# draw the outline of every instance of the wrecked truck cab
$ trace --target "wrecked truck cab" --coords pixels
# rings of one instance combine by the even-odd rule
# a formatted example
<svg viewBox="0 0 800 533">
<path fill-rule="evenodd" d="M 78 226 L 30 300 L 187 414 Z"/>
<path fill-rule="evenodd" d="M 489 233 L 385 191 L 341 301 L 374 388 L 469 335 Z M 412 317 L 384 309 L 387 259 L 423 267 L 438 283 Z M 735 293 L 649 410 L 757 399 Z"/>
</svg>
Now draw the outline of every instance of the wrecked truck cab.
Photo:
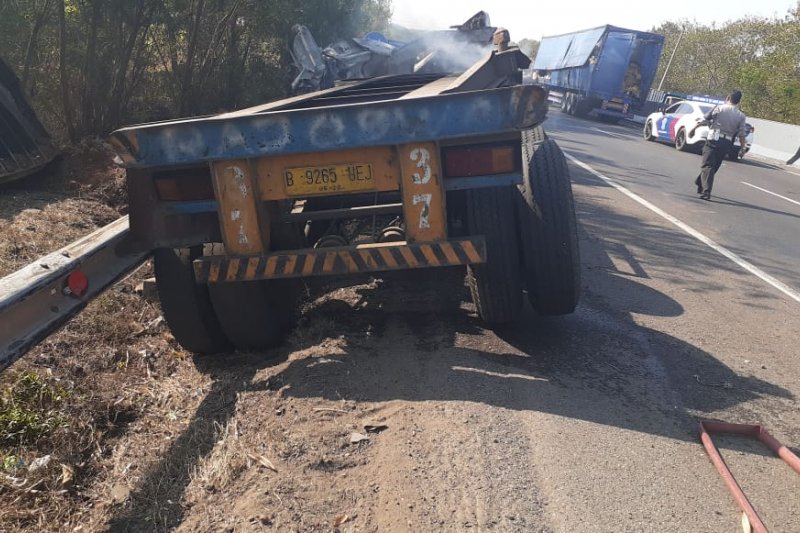
<svg viewBox="0 0 800 533">
<path fill-rule="evenodd" d="M 24 95 L 19 80 L 8 65 L 0 58 L 0 185 L 25 177 L 40 170 L 57 157 L 59 151 L 37 117 Z"/>
<path fill-rule="evenodd" d="M 308 28 L 299 24 L 292 27 L 293 38 L 290 50 L 298 74 L 292 84 L 292 89 L 295 94 L 330 88 L 338 81 L 358 80 L 388 75 L 407 74 L 455 74 L 462 73 L 491 51 L 493 38 L 496 28 L 491 26 L 488 14 L 480 11 L 463 23 L 446 30 L 426 31 L 420 37 L 408 42 L 390 40 L 380 33 L 372 32 L 361 38 L 341 39 L 321 49 Z"/>
<path fill-rule="evenodd" d="M 127 169 L 130 211 L 130 249 L 153 250 L 156 279 L 164 316 L 176 339 L 188 350 L 201 353 L 268 348 L 280 343 L 295 317 L 299 282 L 307 278 L 448 267 L 463 267 L 478 315 L 488 324 L 509 323 L 518 317 L 526 289 L 529 300 L 541 314 L 562 314 L 574 311 L 580 286 L 576 225 L 569 177 L 563 153 L 541 128 L 547 112 L 546 92 L 541 87 L 519 84 L 520 70 L 530 65 L 527 57 L 504 43 L 461 74 L 410 73 L 340 83 L 334 87 L 223 115 L 134 126 L 115 131 L 110 139 Z"/>
</svg>

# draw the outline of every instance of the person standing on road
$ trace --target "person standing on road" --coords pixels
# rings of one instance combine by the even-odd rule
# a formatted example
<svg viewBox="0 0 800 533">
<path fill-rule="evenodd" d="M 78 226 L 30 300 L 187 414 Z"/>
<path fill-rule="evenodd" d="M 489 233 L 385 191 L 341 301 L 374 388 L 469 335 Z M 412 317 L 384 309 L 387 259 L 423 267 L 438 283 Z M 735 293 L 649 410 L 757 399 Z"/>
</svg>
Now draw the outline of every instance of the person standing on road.
<svg viewBox="0 0 800 533">
<path fill-rule="evenodd" d="M 746 122 L 746 115 L 737 107 L 743 94 L 737 90 L 729 94 L 726 99 L 725 104 L 714 107 L 695 127 L 690 134 L 690 136 L 699 125 L 711 125 L 703 148 L 701 170 L 695 181 L 701 199 L 710 200 L 715 174 L 719 169 L 724 159 L 732 150 L 735 137 L 739 138 L 742 153 L 746 150 L 745 126 Z"/>
</svg>

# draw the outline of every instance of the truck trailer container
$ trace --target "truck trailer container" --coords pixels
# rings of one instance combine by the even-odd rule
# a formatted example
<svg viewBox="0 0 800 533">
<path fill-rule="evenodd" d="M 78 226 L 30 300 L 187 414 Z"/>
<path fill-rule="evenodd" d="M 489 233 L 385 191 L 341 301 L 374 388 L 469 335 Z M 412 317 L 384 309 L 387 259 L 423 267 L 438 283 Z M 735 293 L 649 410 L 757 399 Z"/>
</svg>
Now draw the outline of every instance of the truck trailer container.
<svg viewBox="0 0 800 533">
<path fill-rule="evenodd" d="M 531 76 L 534 82 L 560 95 L 561 111 L 582 118 L 594 112 L 599 118 L 613 121 L 630 117 L 644 103 L 655 76 L 664 42 L 664 37 L 658 34 L 607 25 L 576 32 L 543 38 L 533 64 Z"/>
</svg>

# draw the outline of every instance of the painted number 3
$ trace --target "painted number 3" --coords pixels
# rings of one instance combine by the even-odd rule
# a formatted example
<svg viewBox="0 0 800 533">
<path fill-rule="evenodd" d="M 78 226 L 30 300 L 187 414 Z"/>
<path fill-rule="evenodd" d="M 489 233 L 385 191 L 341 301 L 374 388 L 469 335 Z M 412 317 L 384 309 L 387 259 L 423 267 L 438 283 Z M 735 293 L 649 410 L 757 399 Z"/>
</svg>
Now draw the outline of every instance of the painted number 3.
<svg viewBox="0 0 800 533">
<path fill-rule="evenodd" d="M 425 148 L 414 148 L 410 153 L 410 159 L 416 163 L 416 168 L 421 170 L 421 173 L 417 172 L 412 174 L 412 179 L 415 184 L 426 184 L 430 181 L 432 173 L 430 166 L 430 152 Z"/>
</svg>

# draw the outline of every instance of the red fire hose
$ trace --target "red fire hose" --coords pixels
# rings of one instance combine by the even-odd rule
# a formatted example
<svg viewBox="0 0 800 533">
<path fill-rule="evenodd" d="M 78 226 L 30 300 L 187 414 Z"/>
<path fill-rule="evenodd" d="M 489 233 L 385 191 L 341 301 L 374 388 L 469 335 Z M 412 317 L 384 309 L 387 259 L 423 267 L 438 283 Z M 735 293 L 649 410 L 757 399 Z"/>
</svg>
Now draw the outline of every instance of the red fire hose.
<svg viewBox="0 0 800 533">
<path fill-rule="evenodd" d="M 715 421 L 700 421 L 700 434 L 701 440 L 712 462 L 722 477 L 725 483 L 749 521 L 750 525 L 755 533 L 766 533 L 767 529 L 744 493 L 728 467 L 711 438 L 711 433 L 724 433 L 748 436 L 759 440 L 774 452 L 796 472 L 800 475 L 800 458 L 766 431 L 766 429 L 759 425 L 735 424 Z"/>
</svg>

